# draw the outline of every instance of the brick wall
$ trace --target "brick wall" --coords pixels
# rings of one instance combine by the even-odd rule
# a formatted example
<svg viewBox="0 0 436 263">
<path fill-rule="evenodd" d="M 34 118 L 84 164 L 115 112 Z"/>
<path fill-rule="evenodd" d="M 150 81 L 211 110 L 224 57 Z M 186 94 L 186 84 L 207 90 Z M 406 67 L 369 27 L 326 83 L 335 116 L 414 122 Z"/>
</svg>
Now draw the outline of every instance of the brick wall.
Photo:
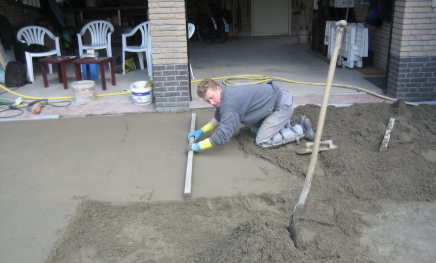
<svg viewBox="0 0 436 263">
<path fill-rule="evenodd" d="M 291 1 L 290 5 L 291 11 L 290 10 L 291 20 L 291 35 L 298 35 L 300 30 L 300 29 L 305 30 L 312 30 L 312 26 L 313 14 L 314 4 L 313 0 L 300 0 L 297 6 L 297 2 L 292 3 Z M 300 10 L 303 4 L 307 5 L 305 7 L 304 12 Z"/>
<path fill-rule="evenodd" d="M 15 1 L 0 0 L 0 14 L 4 16 L 8 19 L 10 23 L 13 28 L 18 30 L 24 26 L 30 25 L 34 25 L 40 21 L 46 20 L 41 12 L 40 8 L 36 8 L 25 5 L 18 4 L 14 3 Z"/>
<path fill-rule="evenodd" d="M 15 1 L 0 0 L 0 15 L 6 17 L 13 28 L 18 30 L 24 26 L 31 25 L 35 25 L 36 22 L 45 19 L 38 8 L 36 8 L 24 5 L 12 3 Z"/>
<path fill-rule="evenodd" d="M 185 14 L 185 0 L 149 0 L 148 6 L 152 41 L 153 79 L 154 87 L 154 92 L 157 111 L 177 111 L 189 109 L 190 97 L 187 49 L 186 19 Z"/>
<path fill-rule="evenodd" d="M 410 101 L 423 101 L 436 100 L 436 8 L 431 8 L 431 1 L 421 0 L 397 0 L 395 8 L 393 31 L 391 49 L 391 57 L 389 66 L 388 89 L 388 94 L 399 99 L 406 99 Z"/>
<path fill-rule="evenodd" d="M 252 35 L 251 18 L 252 18 L 251 13 L 251 1 L 241 1 L 240 5 L 241 11 L 241 28 L 238 34 L 238 35 L 243 36 L 250 36 Z"/>
</svg>

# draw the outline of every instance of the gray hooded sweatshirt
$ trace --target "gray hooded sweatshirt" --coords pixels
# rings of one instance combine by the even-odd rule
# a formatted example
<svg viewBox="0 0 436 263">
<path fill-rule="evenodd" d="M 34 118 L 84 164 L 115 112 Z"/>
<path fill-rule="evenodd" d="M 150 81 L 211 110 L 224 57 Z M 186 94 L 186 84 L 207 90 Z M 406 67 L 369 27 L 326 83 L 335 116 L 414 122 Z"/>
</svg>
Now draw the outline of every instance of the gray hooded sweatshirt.
<svg viewBox="0 0 436 263">
<path fill-rule="evenodd" d="M 272 113 L 279 105 L 282 95 L 282 89 L 273 82 L 271 82 L 264 84 L 253 84 L 229 86 L 222 87 L 220 108 L 216 108 L 214 117 L 219 123 L 218 129 L 210 136 L 210 141 L 213 146 L 219 145 L 228 142 L 239 124 L 251 125 L 259 122 Z"/>
</svg>

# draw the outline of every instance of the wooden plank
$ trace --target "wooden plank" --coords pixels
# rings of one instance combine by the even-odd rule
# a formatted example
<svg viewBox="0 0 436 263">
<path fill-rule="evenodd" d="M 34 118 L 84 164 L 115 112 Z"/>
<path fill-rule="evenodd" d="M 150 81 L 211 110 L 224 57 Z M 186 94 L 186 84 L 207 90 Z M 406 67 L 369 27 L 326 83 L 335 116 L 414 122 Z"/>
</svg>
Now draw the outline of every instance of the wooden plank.
<svg viewBox="0 0 436 263">
<path fill-rule="evenodd" d="M 392 130 L 394 126 L 395 120 L 395 118 L 390 118 L 387 129 L 384 136 L 380 149 L 380 151 L 387 149 L 390 138 L 390 135 Z"/>
<path fill-rule="evenodd" d="M 192 174 L 193 158 L 193 151 L 189 149 L 188 154 L 185 179 L 184 196 L 185 199 L 190 199 L 191 197 Z M 192 113 L 191 122 L 190 132 L 195 131 L 196 115 L 196 113 Z M 189 138 L 189 144 L 194 143 L 194 137 Z"/>
</svg>

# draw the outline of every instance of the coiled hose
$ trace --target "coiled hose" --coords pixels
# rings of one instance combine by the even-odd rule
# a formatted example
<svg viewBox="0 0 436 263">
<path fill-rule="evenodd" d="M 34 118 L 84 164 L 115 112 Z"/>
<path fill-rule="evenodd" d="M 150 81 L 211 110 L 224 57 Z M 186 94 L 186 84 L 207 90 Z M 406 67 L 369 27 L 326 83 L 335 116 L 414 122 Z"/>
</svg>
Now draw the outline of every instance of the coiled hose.
<svg viewBox="0 0 436 263">
<path fill-rule="evenodd" d="M 296 81 L 278 77 L 271 77 L 264 75 L 250 74 L 245 75 L 236 75 L 228 77 L 221 77 L 213 78 L 211 79 L 218 80 L 222 79 L 223 85 L 227 85 L 250 84 L 260 84 L 265 83 L 271 81 L 279 81 L 305 85 L 324 86 L 327 84 L 323 83 L 317 83 Z M 397 100 L 365 89 L 353 86 L 347 85 L 332 84 L 332 86 L 350 89 L 367 93 L 367 94 L 381 98 L 387 100 L 393 101 L 397 101 Z M 414 103 L 406 102 L 407 105 L 418 106 L 418 104 Z M 193 83 L 199 82 L 203 80 L 194 80 Z"/>
</svg>

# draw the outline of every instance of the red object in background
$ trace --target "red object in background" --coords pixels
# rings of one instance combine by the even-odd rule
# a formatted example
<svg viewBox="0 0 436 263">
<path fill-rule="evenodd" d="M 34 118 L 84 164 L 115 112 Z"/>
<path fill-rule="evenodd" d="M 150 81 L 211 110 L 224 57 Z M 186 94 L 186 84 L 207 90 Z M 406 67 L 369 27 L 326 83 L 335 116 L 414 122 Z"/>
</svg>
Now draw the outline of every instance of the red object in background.
<svg viewBox="0 0 436 263">
<path fill-rule="evenodd" d="M 119 22 L 118 17 L 117 15 L 112 15 L 111 18 L 111 22 L 113 26 L 119 26 Z"/>
<path fill-rule="evenodd" d="M 39 114 L 41 112 L 42 104 L 40 102 L 37 102 L 37 103 L 33 105 L 31 109 L 31 113 L 37 115 L 35 114 Z"/>
</svg>

